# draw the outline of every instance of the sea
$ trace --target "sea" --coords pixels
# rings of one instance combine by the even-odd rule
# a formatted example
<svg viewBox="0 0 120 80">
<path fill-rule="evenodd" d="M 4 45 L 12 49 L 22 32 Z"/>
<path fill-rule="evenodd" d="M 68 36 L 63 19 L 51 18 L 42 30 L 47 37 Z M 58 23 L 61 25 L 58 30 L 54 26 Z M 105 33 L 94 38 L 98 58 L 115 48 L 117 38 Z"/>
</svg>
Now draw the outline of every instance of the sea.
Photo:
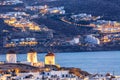
<svg viewBox="0 0 120 80">
<path fill-rule="evenodd" d="M 71 67 L 80 68 L 80 69 L 88 72 L 94 74 L 98 73 L 101 74 L 105 74 L 109 72 L 110 73 L 116 75 L 120 75 L 120 51 L 102 51 L 100 52 L 76 52 L 60 53 L 55 53 L 56 59 L 56 64 L 58 64 L 62 67 Z M 17 61 L 27 61 L 27 54 L 17 54 Z M 42 61 L 43 63 L 44 59 L 44 58 L 47 53 L 38 53 L 38 61 Z M 6 61 L 6 56 L 5 54 L 1 54 L 0 57 L 0 61 Z"/>
</svg>

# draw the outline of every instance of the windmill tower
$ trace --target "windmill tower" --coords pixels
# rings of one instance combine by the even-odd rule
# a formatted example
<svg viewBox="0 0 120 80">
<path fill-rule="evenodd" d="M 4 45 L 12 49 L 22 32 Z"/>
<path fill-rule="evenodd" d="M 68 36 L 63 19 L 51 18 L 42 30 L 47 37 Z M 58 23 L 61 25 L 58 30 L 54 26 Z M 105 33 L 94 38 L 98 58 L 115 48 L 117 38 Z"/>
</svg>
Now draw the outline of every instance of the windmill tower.
<svg viewBox="0 0 120 80">
<path fill-rule="evenodd" d="M 17 58 L 16 54 L 14 50 L 9 50 L 6 55 L 6 59 L 7 63 L 16 63 L 17 62 Z"/>
</svg>

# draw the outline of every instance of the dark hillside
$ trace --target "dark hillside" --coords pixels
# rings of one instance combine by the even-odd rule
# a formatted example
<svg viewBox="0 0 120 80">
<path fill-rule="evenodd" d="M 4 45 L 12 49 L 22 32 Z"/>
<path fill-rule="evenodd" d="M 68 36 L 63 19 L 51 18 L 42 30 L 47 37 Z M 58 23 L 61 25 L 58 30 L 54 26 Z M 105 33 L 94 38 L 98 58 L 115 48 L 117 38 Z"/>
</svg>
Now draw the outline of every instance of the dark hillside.
<svg viewBox="0 0 120 80">
<path fill-rule="evenodd" d="M 72 13 L 70 12 L 75 13 L 91 13 L 91 14 L 104 16 L 104 19 L 117 20 L 119 20 L 120 22 L 120 0 L 59 0 L 59 1 L 44 3 L 40 3 L 43 4 L 47 4 L 53 6 L 65 6 L 66 12 L 68 13 Z"/>
<path fill-rule="evenodd" d="M 46 18 L 48 19 L 41 18 L 39 19 L 35 19 L 34 21 L 39 24 L 44 24 L 50 29 L 54 30 L 55 32 L 56 33 L 60 35 L 69 36 L 73 36 L 81 34 L 81 35 L 85 34 L 89 34 L 91 32 L 92 28 L 90 27 L 84 27 L 86 26 L 82 27 L 78 27 L 73 25 L 70 25 L 60 21 L 55 21 L 57 20 Z"/>
</svg>

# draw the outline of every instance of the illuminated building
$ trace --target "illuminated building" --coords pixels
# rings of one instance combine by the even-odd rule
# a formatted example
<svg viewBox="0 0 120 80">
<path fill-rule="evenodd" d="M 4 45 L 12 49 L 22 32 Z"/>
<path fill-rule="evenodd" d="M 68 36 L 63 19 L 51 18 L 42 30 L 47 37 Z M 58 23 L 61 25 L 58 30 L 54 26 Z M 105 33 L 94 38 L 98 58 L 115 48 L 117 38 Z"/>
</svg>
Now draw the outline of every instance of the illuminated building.
<svg viewBox="0 0 120 80">
<path fill-rule="evenodd" d="M 30 50 L 27 55 L 27 61 L 33 63 L 37 63 L 38 62 L 37 59 L 37 53 L 34 49 L 30 49 Z"/>
<path fill-rule="evenodd" d="M 102 40 L 103 40 L 104 44 L 105 43 L 112 41 L 107 37 L 109 36 L 104 36 Z"/>
<path fill-rule="evenodd" d="M 13 24 L 17 21 L 16 18 L 10 18 L 9 20 L 5 20 L 4 22 L 9 24 Z"/>
<path fill-rule="evenodd" d="M 99 38 L 94 37 L 96 36 L 91 35 L 87 35 L 85 39 L 85 42 L 93 44 L 95 44 L 99 45 L 100 43 L 100 42 Z"/>
<path fill-rule="evenodd" d="M 54 53 L 49 52 L 45 57 L 45 64 L 48 65 L 55 65 L 55 57 Z"/>
<path fill-rule="evenodd" d="M 16 54 L 14 50 L 9 50 L 11 51 L 8 51 L 6 55 L 6 59 L 7 63 L 16 63 L 17 59 Z"/>
</svg>

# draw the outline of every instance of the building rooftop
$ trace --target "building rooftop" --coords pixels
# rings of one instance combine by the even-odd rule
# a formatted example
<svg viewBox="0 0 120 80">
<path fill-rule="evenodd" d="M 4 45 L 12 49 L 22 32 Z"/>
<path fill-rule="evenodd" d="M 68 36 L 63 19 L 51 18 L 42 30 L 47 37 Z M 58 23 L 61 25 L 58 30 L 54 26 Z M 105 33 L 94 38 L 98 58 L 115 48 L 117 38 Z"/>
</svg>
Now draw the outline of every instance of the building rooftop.
<svg viewBox="0 0 120 80">
<path fill-rule="evenodd" d="M 9 54 L 15 54 L 17 53 L 13 50 L 10 50 L 6 53 Z"/>
<path fill-rule="evenodd" d="M 47 52 L 49 53 L 45 56 L 55 56 L 55 54 L 51 52 Z"/>
<path fill-rule="evenodd" d="M 28 51 L 28 53 L 32 53 L 37 52 L 33 49 L 31 49 Z"/>
</svg>

